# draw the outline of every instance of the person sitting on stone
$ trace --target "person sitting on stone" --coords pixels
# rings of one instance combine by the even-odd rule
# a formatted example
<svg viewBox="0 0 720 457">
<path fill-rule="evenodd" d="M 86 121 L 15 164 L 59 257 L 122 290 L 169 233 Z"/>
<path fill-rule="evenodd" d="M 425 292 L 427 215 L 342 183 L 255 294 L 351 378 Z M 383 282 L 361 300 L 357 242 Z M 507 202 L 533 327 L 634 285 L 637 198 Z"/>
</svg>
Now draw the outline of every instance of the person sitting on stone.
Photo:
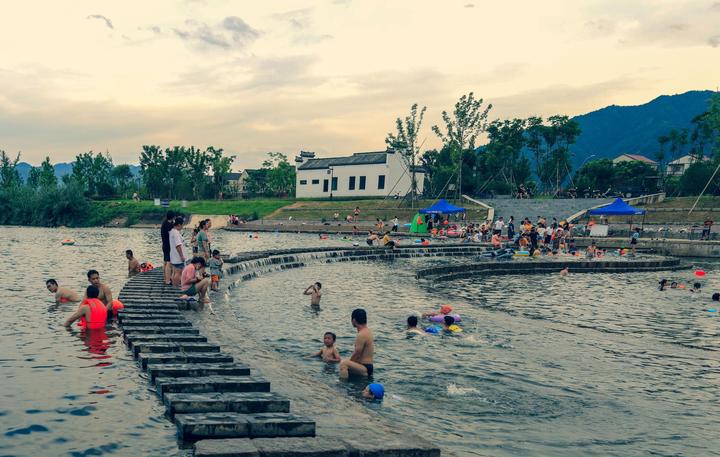
<svg viewBox="0 0 720 457">
<path fill-rule="evenodd" d="M 179 298 L 183 300 L 187 300 L 196 295 L 198 295 L 201 303 L 210 303 L 207 297 L 207 293 L 210 283 L 209 275 L 204 273 L 206 263 L 204 257 L 196 256 L 191 261 L 182 271 L 181 276 L 181 290 L 183 295 Z"/>
</svg>

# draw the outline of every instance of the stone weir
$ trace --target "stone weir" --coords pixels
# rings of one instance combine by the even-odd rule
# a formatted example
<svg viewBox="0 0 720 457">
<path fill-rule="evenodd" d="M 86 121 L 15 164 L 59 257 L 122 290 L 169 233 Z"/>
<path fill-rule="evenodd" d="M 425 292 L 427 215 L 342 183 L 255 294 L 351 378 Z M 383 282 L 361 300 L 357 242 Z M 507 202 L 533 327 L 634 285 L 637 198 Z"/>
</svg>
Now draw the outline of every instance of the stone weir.
<svg viewBox="0 0 720 457">
<path fill-rule="evenodd" d="M 333 456 L 344 457 L 361 456 L 434 457 L 440 455 L 440 449 L 418 436 L 410 435 L 389 423 L 386 430 L 379 427 L 369 432 L 359 425 L 352 428 L 346 436 L 324 435 L 316 430 L 316 420 L 291 412 L 291 399 L 273 392 L 270 381 L 253 374 L 253 368 L 239 361 L 203 336 L 183 312 L 198 309 L 198 305 L 177 300 L 178 289 L 163 284 L 161 269 L 131 277 L 118 296 L 125 305 L 118 318 L 126 343 L 166 407 L 167 416 L 176 424 L 181 444 L 195 443 L 195 456 L 241 456 L 252 457 Z M 408 257 L 477 255 L 485 249 L 479 246 L 449 245 L 437 246 L 412 246 L 394 250 L 379 248 L 317 248 L 281 250 L 240 254 L 228 260 L 226 269 L 229 274 L 240 273 L 241 277 L 235 284 L 263 273 L 302 266 L 311 261 L 381 260 Z"/>
<path fill-rule="evenodd" d="M 679 259 L 671 258 L 661 258 L 637 260 L 599 260 L 581 261 L 571 260 L 567 262 L 540 260 L 526 258 L 513 261 L 488 261 L 479 263 L 429 268 L 420 270 L 416 274 L 417 279 L 430 279 L 434 281 L 446 281 L 482 275 L 525 274 L 558 273 L 563 266 L 568 266 L 570 273 L 615 273 L 638 272 L 690 269 L 691 265 L 681 263 Z"/>
</svg>

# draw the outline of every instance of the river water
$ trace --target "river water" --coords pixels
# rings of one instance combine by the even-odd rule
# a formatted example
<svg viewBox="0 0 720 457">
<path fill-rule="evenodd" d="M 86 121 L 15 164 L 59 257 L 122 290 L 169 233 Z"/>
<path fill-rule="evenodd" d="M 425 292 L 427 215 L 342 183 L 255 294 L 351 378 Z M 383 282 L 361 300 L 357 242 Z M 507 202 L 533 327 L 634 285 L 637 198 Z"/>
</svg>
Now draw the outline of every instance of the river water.
<svg viewBox="0 0 720 457">
<path fill-rule="evenodd" d="M 257 330 L 246 333 L 281 354 L 292 366 L 365 405 L 372 412 L 416 432 L 458 455 L 720 455 L 720 323 L 716 313 L 707 313 L 711 291 L 720 290 L 717 263 L 702 264 L 708 272 L 701 295 L 678 290 L 660 293 L 655 286 L 662 273 L 571 275 L 566 281 L 552 275 L 491 277 L 440 283 L 414 280 L 414 271 L 438 260 L 404 259 L 393 262 L 314 264 L 301 269 L 268 274 L 242 284 L 227 296 L 237 315 L 237 331 Z M 43 283 L 49 276 L 78 291 L 86 287 L 85 270 L 95 267 L 116 294 L 126 279 L 125 249 L 132 248 L 140 260 L 159 264 L 158 231 L 133 229 L 53 229 L 2 227 L 0 231 L 0 257 L 9 265 L 3 285 L 7 295 L 0 306 L 0 368 L 4 380 L 0 398 L 0 455 L 177 455 L 175 429 L 114 328 L 90 339 L 61 325 L 74 306 L 55 306 Z M 366 403 L 358 397 L 364 382 L 338 383 L 335 367 L 305 357 L 320 348 L 323 331 L 335 331 L 342 357 L 350 356 L 354 334 L 348 318 L 354 307 L 366 307 L 377 341 L 376 380 L 384 384 L 388 395 L 382 403 Z M 437 308 L 440 303 L 451 303 L 462 316 L 463 335 L 407 338 L 402 327 L 408 314 Z M 214 245 L 225 252 L 299 246 L 348 245 L 340 240 L 319 240 L 316 236 L 265 234 L 253 239 L 246 234 L 215 231 Z M 323 281 L 324 296 L 320 311 L 310 308 L 301 290 L 315 280 Z M 692 282 L 692 272 L 677 272 L 666 277 Z M 76 238 L 77 246 L 60 247 L 63 238 Z"/>
<path fill-rule="evenodd" d="M 0 401 L 0 456 L 53 455 L 87 456 L 110 455 L 173 455 L 178 453 L 174 425 L 164 417 L 164 408 L 137 367 L 118 330 L 109 327 L 105 333 L 93 332 L 91 339 L 78 332 L 65 330 L 62 323 L 77 305 L 54 305 L 54 297 L 45 289 L 45 279 L 54 278 L 63 286 L 81 292 L 88 285 L 85 274 L 88 269 L 97 269 L 116 296 L 128 277 L 125 249 L 133 249 L 138 259 L 160 265 L 162 256 L 159 246 L 159 231 L 139 229 L 53 229 L 0 226 L 0 258 L 6 266 L 2 286 L 4 298 L 0 303 L 0 372 L 2 376 Z M 297 235 L 260 234 L 258 238 L 250 238 L 247 234 L 214 231 L 214 246 L 225 252 L 232 252 L 293 246 L 300 244 L 326 246 L 333 241 Z M 61 246 L 60 241 L 67 238 L 76 239 L 76 246 Z"/>
</svg>

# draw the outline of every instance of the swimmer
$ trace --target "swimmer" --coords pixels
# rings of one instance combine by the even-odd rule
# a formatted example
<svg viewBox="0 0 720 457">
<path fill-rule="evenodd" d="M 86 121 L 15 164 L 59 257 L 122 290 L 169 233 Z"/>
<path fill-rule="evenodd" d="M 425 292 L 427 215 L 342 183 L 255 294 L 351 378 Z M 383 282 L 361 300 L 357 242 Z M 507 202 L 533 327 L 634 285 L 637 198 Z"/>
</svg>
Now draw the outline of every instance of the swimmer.
<svg viewBox="0 0 720 457">
<path fill-rule="evenodd" d="M 46 282 L 46 287 L 50 292 L 55 294 L 55 300 L 56 304 L 72 302 L 79 302 L 81 299 L 77 293 L 68 289 L 59 287 L 58 282 L 54 279 L 48 279 Z"/>
<path fill-rule="evenodd" d="M 336 339 L 336 335 L 331 332 L 325 332 L 323 339 L 324 346 L 316 353 L 312 355 L 315 357 L 321 357 L 324 362 L 331 363 L 338 363 L 342 360 L 337 349 L 335 346 Z"/>
<path fill-rule="evenodd" d="M 701 283 L 697 282 L 695 282 L 690 290 L 690 292 L 697 293 L 701 292 Z"/>
<path fill-rule="evenodd" d="M 712 295 L 712 300 L 715 301 L 720 301 L 720 293 L 717 293 L 717 292 Z"/>
<path fill-rule="evenodd" d="M 348 379 L 351 374 L 362 377 L 372 377 L 374 370 L 373 360 L 374 352 L 374 344 L 372 332 L 367 325 L 367 315 L 365 310 L 360 308 L 353 310 L 351 316 L 351 324 L 358 330 L 353 353 L 349 359 L 344 359 L 340 362 L 339 371 L 339 375 L 341 379 Z"/>
<path fill-rule="evenodd" d="M 112 311 L 112 303 L 113 301 L 111 289 L 105 284 L 101 283 L 99 273 L 97 270 L 92 269 L 87 272 L 88 281 L 99 289 L 99 294 L 98 298 L 104 303 L 109 313 Z M 84 298 L 88 298 L 87 296 Z"/>
<path fill-rule="evenodd" d="M 305 295 L 311 295 L 311 306 L 319 306 L 322 295 L 321 289 L 322 287 L 321 282 L 317 282 L 307 287 L 303 293 Z"/>
<path fill-rule="evenodd" d="M 128 249 L 126 252 L 126 257 L 128 260 L 128 276 L 133 276 L 141 272 L 140 263 L 135 257 L 134 259 L 133 251 Z"/>
<path fill-rule="evenodd" d="M 418 334 L 423 335 L 426 333 L 425 332 L 417 327 L 418 321 L 417 316 L 413 315 L 412 315 L 407 318 L 407 328 L 406 330 L 407 334 Z"/>
<path fill-rule="evenodd" d="M 560 271 L 560 275 L 561 277 L 565 277 L 568 276 L 569 272 L 569 268 L 568 266 L 564 266 Z"/>
<path fill-rule="evenodd" d="M 381 400 L 384 396 L 384 388 L 382 384 L 378 383 L 370 383 L 362 392 L 362 396 L 369 399 L 376 400 Z"/>
<path fill-rule="evenodd" d="M 80 320 L 80 326 L 84 329 L 99 329 L 105 327 L 107 320 L 108 313 L 103 303 L 98 298 L 100 290 L 97 286 L 91 285 L 86 290 L 86 298 L 79 306 L 75 312 L 64 323 L 64 327 L 70 327 L 73 322 Z"/>
<path fill-rule="evenodd" d="M 678 287 L 678 283 L 676 281 L 672 281 L 670 287 L 672 289 L 677 289 Z"/>
<path fill-rule="evenodd" d="M 462 330 L 459 326 L 455 324 L 455 319 L 451 316 L 447 315 L 444 317 L 443 326 L 443 330 L 446 332 L 456 333 L 457 332 L 462 332 Z"/>
<path fill-rule="evenodd" d="M 445 304 L 443 304 L 437 312 L 422 313 L 423 318 L 441 315 L 446 315 L 453 311 L 453 310 L 452 306 Z"/>
<path fill-rule="evenodd" d="M 668 281 L 666 281 L 668 280 L 663 278 L 658 284 L 659 284 L 659 289 L 660 291 L 664 291 Z"/>
</svg>

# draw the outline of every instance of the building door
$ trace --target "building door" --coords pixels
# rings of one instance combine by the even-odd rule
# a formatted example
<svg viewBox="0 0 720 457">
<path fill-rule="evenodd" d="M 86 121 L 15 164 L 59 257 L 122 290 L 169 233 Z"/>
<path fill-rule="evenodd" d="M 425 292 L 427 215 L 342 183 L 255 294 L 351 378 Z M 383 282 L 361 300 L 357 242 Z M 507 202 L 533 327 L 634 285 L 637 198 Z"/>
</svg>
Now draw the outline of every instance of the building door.
<svg viewBox="0 0 720 457">
<path fill-rule="evenodd" d="M 323 182 L 323 192 L 326 193 L 328 192 L 329 186 L 329 181 L 328 179 L 324 179 Z"/>
</svg>

